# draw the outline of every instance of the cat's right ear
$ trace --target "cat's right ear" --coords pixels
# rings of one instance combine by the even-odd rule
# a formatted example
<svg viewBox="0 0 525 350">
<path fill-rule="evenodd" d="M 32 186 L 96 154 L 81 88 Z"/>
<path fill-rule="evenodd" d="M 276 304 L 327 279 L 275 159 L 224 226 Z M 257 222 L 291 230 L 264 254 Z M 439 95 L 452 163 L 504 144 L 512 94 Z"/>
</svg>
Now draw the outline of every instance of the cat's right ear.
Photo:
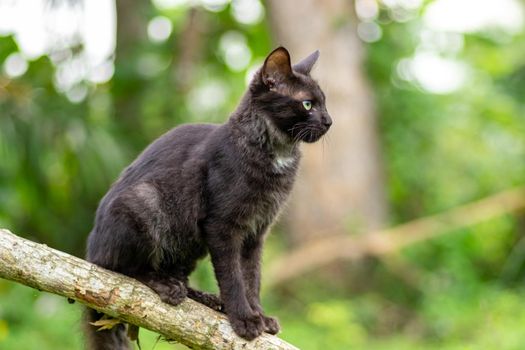
<svg viewBox="0 0 525 350">
<path fill-rule="evenodd" d="M 293 69 L 296 71 L 306 75 L 309 75 L 312 68 L 318 59 L 320 54 L 319 50 L 317 50 L 310 54 L 310 55 L 293 66 Z"/>
<path fill-rule="evenodd" d="M 283 47 L 279 47 L 271 52 L 268 56 L 265 61 L 261 72 L 262 76 L 263 83 L 270 88 L 274 87 L 278 84 L 283 82 L 291 76 L 293 75 L 290 59 L 289 52 Z"/>
</svg>

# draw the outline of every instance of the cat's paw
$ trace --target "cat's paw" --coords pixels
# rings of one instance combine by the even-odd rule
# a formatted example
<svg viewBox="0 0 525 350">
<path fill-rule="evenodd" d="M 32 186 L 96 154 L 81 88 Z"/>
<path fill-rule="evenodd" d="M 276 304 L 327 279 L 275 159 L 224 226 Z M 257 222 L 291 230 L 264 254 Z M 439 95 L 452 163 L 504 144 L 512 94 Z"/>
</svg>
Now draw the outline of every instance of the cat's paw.
<svg viewBox="0 0 525 350">
<path fill-rule="evenodd" d="M 218 312 L 225 313 L 224 308 L 224 304 L 220 298 L 216 295 L 210 293 L 204 292 L 190 288 L 188 288 L 188 297 Z"/>
<path fill-rule="evenodd" d="M 253 302 L 251 305 L 252 309 L 263 319 L 264 325 L 264 332 L 275 335 L 276 334 L 280 331 L 280 327 L 279 322 L 275 318 L 268 316 L 265 315 L 262 309 L 262 308 L 258 302 Z"/>
<path fill-rule="evenodd" d="M 242 317 L 229 317 L 232 327 L 237 335 L 247 340 L 252 340 L 261 335 L 264 330 L 265 326 L 264 320 L 259 314 L 253 313 L 248 316 Z"/>
<path fill-rule="evenodd" d="M 162 301 L 171 305 L 175 306 L 181 303 L 186 297 L 188 292 L 186 287 L 184 283 L 176 279 L 170 279 L 155 283 L 152 287 L 159 296 Z"/>
<path fill-rule="evenodd" d="M 280 327 L 279 323 L 276 318 L 271 317 L 263 315 L 262 316 L 264 323 L 264 331 L 270 334 L 274 335 L 280 332 Z"/>
<path fill-rule="evenodd" d="M 211 308 L 216 311 L 223 313 L 225 313 L 224 309 L 224 305 L 221 299 L 213 294 L 208 294 L 210 295 L 207 295 L 204 303 L 203 304 Z"/>
</svg>

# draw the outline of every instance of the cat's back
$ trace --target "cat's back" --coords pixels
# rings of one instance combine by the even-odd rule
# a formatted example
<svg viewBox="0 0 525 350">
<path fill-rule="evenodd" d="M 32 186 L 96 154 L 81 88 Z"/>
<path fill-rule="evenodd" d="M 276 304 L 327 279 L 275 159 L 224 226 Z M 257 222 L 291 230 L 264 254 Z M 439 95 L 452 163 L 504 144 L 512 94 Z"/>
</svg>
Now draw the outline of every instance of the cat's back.
<svg viewBox="0 0 525 350">
<path fill-rule="evenodd" d="M 137 197 L 150 197 L 154 195 L 158 199 L 171 197 L 175 194 L 182 198 L 187 196 L 181 196 L 183 190 L 198 187 L 201 180 L 199 174 L 203 174 L 203 151 L 212 135 L 219 129 L 220 125 L 216 124 L 183 124 L 165 133 L 154 141 L 122 172 L 117 180 L 102 199 L 97 210 L 97 216 L 107 214 L 113 208 L 122 205 L 126 207 L 134 207 L 136 202 L 140 204 L 144 200 L 138 200 Z"/>
<path fill-rule="evenodd" d="M 196 148 L 205 144 L 207 140 L 220 126 L 219 124 L 184 124 L 172 129 L 161 136 L 149 145 L 139 156 L 136 160 L 139 162 L 145 159 L 149 160 L 154 159 L 169 162 L 175 159 L 183 160 L 188 157 L 193 156 L 192 151 Z"/>
<path fill-rule="evenodd" d="M 219 128 L 221 124 L 203 123 L 191 123 L 187 124 L 183 124 L 170 130 L 161 136 L 150 145 L 143 153 L 147 153 L 149 149 L 154 149 L 158 147 L 172 147 L 176 146 L 181 147 L 191 147 L 196 145 L 205 141 L 209 135 Z"/>
<path fill-rule="evenodd" d="M 205 145 L 210 137 L 220 126 L 219 124 L 183 124 L 165 133 L 153 142 L 137 157 L 135 161 L 123 171 L 119 181 L 128 184 L 147 179 L 159 179 L 165 176 L 174 176 L 171 172 L 182 169 L 188 161 L 192 162 L 201 157 L 201 149 L 205 148 Z M 171 174 L 165 174 L 168 170 Z"/>
</svg>

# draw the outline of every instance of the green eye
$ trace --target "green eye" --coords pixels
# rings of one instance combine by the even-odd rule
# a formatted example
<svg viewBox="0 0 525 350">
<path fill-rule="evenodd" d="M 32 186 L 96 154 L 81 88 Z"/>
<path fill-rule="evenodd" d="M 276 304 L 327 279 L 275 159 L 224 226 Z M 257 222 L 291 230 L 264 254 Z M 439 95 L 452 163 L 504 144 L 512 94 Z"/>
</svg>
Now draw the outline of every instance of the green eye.
<svg viewBox="0 0 525 350">
<path fill-rule="evenodd" d="M 312 105 L 312 101 L 308 100 L 306 100 L 302 102 L 304 108 L 309 111 L 310 109 L 311 111 Z"/>
</svg>

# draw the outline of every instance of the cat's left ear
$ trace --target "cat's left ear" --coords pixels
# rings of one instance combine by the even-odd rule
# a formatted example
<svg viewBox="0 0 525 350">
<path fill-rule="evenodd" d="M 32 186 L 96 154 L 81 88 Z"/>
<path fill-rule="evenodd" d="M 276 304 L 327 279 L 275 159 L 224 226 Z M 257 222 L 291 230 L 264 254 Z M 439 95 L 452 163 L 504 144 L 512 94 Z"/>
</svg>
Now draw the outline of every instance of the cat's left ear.
<svg viewBox="0 0 525 350">
<path fill-rule="evenodd" d="M 261 73 L 264 84 L 271 88 L 278 84 L 283 82 L 293 75 L 291 65 L 289 52 L 283 47 L 279 47 L 270 53 L 266 59 L 263 66 Z"/>
<path fill-rule="evenodd" d="M 300 73 L 307 75 L 309 74 L 312 68 L 318 59 L 320 54 L 319 50 L 317 50 L 293 66 L 293 70 Z"/>
</svg>

